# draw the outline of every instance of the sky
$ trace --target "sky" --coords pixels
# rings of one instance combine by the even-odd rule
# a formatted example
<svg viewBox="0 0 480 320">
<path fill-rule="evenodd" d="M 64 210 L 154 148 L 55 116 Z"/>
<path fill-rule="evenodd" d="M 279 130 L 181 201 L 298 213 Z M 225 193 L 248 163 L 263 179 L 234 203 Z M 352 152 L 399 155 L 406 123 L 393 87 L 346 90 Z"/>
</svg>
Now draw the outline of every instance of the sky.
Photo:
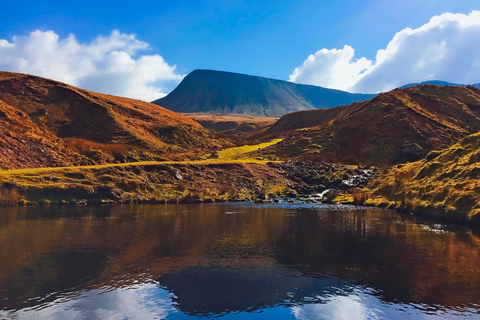
<svg viewBox="0 0 480 320">
<path fill-rule="evenodd" d="M 31 1 L 27 0 L 22 2 L 8 1 L 2 4 L 2 18 L 0 22 L 0 70 L 28 73 L 61 81 L 87 89 L 150 101 L 162 97 L 176 87 L 186 74 L 196 69 L 209 69 L 236 72 L 356 92 L 371 93 L 384 91 L 409 83 L 435 79 L 466 84 L 480 82 L 480 2 L 476 0 L 338 0 L 334 1 L 302 0 L 293 1 L 285 0 L 162 1 L 90 1 Z"/>
</svg>

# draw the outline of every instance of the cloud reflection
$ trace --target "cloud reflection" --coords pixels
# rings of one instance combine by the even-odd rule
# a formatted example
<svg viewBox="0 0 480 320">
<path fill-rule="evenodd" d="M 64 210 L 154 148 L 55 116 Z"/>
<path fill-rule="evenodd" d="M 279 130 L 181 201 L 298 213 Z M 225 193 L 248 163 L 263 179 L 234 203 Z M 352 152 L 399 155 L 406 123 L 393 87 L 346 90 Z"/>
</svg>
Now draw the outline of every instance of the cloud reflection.
<svg viewBox="0 0 480 320">
<path fill-rule="evenodd" d="M 0 318 L 24 320 L 43 319 L 61 320 L 76 319 L 86 320 L 105 319 L 113 320 L 122 319 L 166 319 L 170 314 L 178 312 L 175 308 L 169 292 L 160 288 L 154 283 L 141 284 L 141 285 L 118 289 L 105 288 L 83 292 L 76 297 L 60 298 L 46 305 L 35 308 L 31 308 L 9 313 L 0 311 Z"/>
</svg>

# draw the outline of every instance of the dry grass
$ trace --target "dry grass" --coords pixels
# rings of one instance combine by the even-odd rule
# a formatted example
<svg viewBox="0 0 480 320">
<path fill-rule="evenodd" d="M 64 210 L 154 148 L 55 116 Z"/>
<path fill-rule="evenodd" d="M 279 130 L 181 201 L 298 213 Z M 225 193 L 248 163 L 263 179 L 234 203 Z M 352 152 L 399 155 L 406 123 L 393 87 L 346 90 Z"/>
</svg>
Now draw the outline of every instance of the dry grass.
<svg viewBox="0 0 480 320">
<path fill-rule="evenodd" d="M 389 166 L 400 163 L 420 160 L 430 151 L 444 149 L 451 146 L 461 138 L 480 131 L 480 119 L 477 115 L 480 107 L 480 89 L 449 86 L 447 87 L 429 85 L 395 90 L 380 94 L 372 100 L 324 110 L 314 110 L 291 113 L 284 116 L 266 131 L 262 138 L 286 137 L 276 148 L 267 148 L 260 153 L 272 159 L 314 160 L 337 163 L 380 166 Z"/>
<path fill-rule="evenodd" d="M 274 195 L 284 192 L 288 189 L 288 181 L 261 161 L 207 161 L 163 162 L 145 162 L 132 164 L 102 165 L 79 167 L 26 169 L 5 171 L 0 171 L 0 205 L 11 205 L 20 202 L 49 202 L 72 201 L 80 199 L 89 199 L 89 201 L 149 202 L 176 201 L 198 201 L 202 199 L 227 200 L 227 199 L 252 200 L 261 195 Z M 6 191 L 10 189 L 18 190 L 18 193 Z"/>
<path fill-rule="evenodd" d="M 218 164 L 253 163 L 258 164 L 265 164 L 272 161 L 258 159 L 254 159 L 245 157 L 239 160 L 240 156 L 244 156 L 253 151 L 268 147 L 281 141 L 283 139 L 277 139 L 269 142 L 255 145 L 248 145 L 240 147 L 228 148 L 218 152 L 218 158 L 210 158 L 201 160 L 181 161 L 145 161 L 124 163 L 83 166 L 59 167 L 34 168 L 7 170 L 0 170 L 0 181 L 16 176 L 16 177 L 27 176 L 32 176 L 52 172 L 78 172 L 86 170 L 97 169 L 123 167 L 150 166 L 155 165 L 182 165 L 180 164 L 190 165 L 199 164 L 197 165 Z M 117 148 L 117 145 L 113 145 L 113 148 Z"/>
<path fill-rule="evenodd" d="M 22 74 L 0 71 L 0 80 L 2 88 L 0 95 L 0 141 L 0 159 L 0 168 L 43 167 L 63 166 L 74 164 L 128 162 L 171 159 L 186 160 L 216 149 L 234 146 L 228 139 L 219 138 L 190 118 L 147 102 L 97 93 L 81 89 L 48 79 Z"/>
<path fill-rule="evenodd" d="M 429 215 L 434 215 L 451 219 L 480 221 L 480 168 L 480 157 L 478 156 L 480 147 L 480 132 L 466 137 L 455 145 L 440 152 L 434 152 L 428 155 L 427 160 L 396 166 L 387 171 L 380 177 L 371 183 L 370 187 L 373 198 L 366 203 L 376 204 L 381 203 L 395 209 Z"/>
<path fill-rule="evenodd" d="M 32 201 L 56 201 L 83 198 L 116 199 L 122 201 L 144 201 L 150 199 L 154 201 L 166 201 L 209 199 L 253 199 L 260 194 L 277 194 L 287 189 L 287 183 L 285 179 L 274 173 L 265 165 L 270 161 L 246 158 L 242 159 L 232 159 L 277 142 L 273 142 L 224 150 L 221 158 L 192 161 L 151 161 L 83 166 L 35 168 L 8 170 L 0 170 L 0 204 L 7 205 L 14 204 L 26 197 Z M 17 191 L 8 191 L 13 187 Z"/>
<path fill-rule="evenodd" d="M 218 160 L 231 160 L 243 158 L 249 154 L 258 150 L 263 149 L 276 144 L 284 139 L 274 139 L 274 140 L 264 143 L 253 145 L 247 145 L 239 147 L 228 148 L 217 152 Z"/>
<path fill-rule="evenodd" d="M 20 195 L 16 189 L 3 189 L 5 190 L 0 190 L 0 205 L 5 206 L 12 206 L 17 204 L 20 198 Z"/>
<path fill-rule="evenodd" d="M 265 160 L 248 159 L 230 160 L 208 159 L 206 160 L 178 161 L 149 161 L 126 163 L 83 166 L 61 167 L 35 168 L 7 170 L 0 170 L 0 180 L 4 177 L 22 176 L 23 175 L 31 176 L 51 172 L 80 172 L 84 170 L 109 168 L 130 167 L 164 165 L 182 165 L 180 164 L 190 165 L 225 164 L 249 163 L 260 164 L 265 164 L 273 161 Z"/>
</svg>

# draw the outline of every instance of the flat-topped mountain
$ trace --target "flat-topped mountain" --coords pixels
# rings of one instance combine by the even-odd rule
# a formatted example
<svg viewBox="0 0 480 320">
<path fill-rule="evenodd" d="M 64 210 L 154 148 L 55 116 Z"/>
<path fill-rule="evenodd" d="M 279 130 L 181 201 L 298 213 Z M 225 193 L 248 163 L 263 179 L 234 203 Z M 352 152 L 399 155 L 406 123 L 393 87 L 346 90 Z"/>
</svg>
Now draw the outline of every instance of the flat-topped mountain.
<svg viewBox="0 0 480 320">
<path fill-rule="evenodd" d="M 0 72 L 0 168 L 33 167 L 139 161 L 146 160 L 177 159 L 187 158 L 198 152 L 203 152 L 223 146 L 209 131 L 190 118 L 147 102 L 97 93 L 81 89 L 51 80 L 24 74 L 5 72 Z"/>
<path fill-rule="evenodd" d="M 273 158 L 305 159 L 366 165 L 388 165 L 421 159 L 430 151 L 443 149 L 452 145 L 465 136 L 480 131 L 480 90 L 472 86 L 463 87 L 453 86 L 423 85 L 383 93 L 368 101 L 355 103 L 330 109 L 305 111 L 287 114 L 280 119 L 271 127 L 263 133 L 263 138 L 268 139 L 280 136 L 286 136 L 283 141 L 262 151 L 264 155 L 269 155 Z"/>
<path fill-rule="evenodd" d="M 154 103 L 170 110 L 183 113 L 202 113 L 235 114 L 266 116 L 279 116 L 296 111 L 329 108 L 369 99 L 376 95 L 368 94 L 354 94 L 338 90 L 309 85 L 298 84 L 286 81 L 272 79 L 235 73 L 209 70 L 195 70 L 185 77 L 175 90 L 165 97 L 154 101 Z"/>
</svg>

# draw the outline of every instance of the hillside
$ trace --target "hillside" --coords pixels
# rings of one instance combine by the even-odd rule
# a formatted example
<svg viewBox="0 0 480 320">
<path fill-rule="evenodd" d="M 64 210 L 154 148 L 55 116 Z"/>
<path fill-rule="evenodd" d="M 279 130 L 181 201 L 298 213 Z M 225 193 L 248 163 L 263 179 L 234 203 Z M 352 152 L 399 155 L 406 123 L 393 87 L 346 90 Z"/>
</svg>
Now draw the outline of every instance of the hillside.
<svg viewBox="0 0 480 320">
<path fill-rule="evenodd" d="M 38 77 L 18 73 L 0 72 L 0 107 L 3 113 L 0 118 L 2 138 L 1 142 L 4 147 L 0 153 L 0 168 L 11 168 L 51 166 L 62 166 L 70 164 L 123 162 L 147 160 L 182 159 L 213 149 L 220 148 L 223 144 L 214 138 L 212 134 L 192 119 L 147 102 L 91 92 L 77 88 L 58 82 Z M 80 158 L 84 162 L 78 163 Z"/>
<path fill-rule="evenodd" d="M 405 211 L 457 220 L 471 220 L 480 221 L 480 132 L 466 137 L 451 147 L 441 151 L 435 151 L 428 154 L 425 160 L 396 166 L 370 184 L 371 191 L 373 198 L 370 203 L 380 204 Z"/>
<path fill-rule="evenodd" d="M 347 104 L 372 98 L 375 95 L 361 94 L 354 94 L 338 90 L 329 89 L 315 86 L 298 84 L 290 82 L 234 73 L 209 70 L 195 70 L 185 77 L 175 90 L 165 97 L 152 102 L 173 111 L 184 113 L 204 113 L 237 114 L 264 116 L 281 116 L 287 113 L 302 110 L 311 110 L 319 108 L 328 108 Z"/>
<path fill-rule="evenodd" d="M 88 164 L 92 162 L 67 148 L 63 141 L 48 131 L 42 130 L 24 113 L 6 104 L 0 100 L 0 168 L 7 169 L 26 167 L 34 167 L 58 165 L 69 166 L 75 163 L 80 164 Z"/>
<path fill-rule="evenodd" d="M 264 133 L 262 138 L 269 139 L 280 136 L 285 136 L 284 140 L 275 146 L 262 150 L 262 154 L 274 159 L 305 159 L 355 164 L 381 166 L 422 159 L 430 151 L 443 149 L 452 145 L 467 135 L 480 131 L 480 89 L 471 86 L 465 87 L 424 85 L 394 90 L 387 93 L 383 93 L 368 101 L 330 109 L 296 112 L 284 116 Z"/>
</svg>

